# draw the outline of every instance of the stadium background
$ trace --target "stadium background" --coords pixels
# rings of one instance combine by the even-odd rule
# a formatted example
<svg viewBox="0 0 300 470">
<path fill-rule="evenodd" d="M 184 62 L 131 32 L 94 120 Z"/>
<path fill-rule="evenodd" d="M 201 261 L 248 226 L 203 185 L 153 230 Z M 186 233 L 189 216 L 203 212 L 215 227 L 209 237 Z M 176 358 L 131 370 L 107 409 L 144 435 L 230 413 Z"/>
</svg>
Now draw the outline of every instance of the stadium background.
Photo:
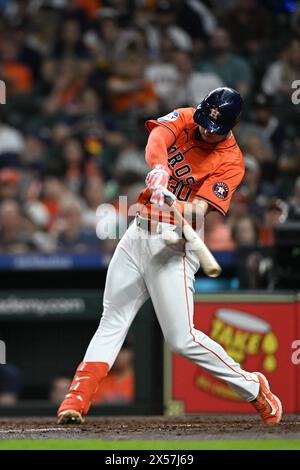
<svg viewBox="0 0 300 470">
<path fill-rule="evenodd" d="M 299 285 L 300 201 L 300 141 L 297 132 L 300 121 L 300 108 L 292 97 L 297 87 L 294 81 L 300 79 L 300 7 L 297 1 L 229 0 L 183 1 L 128 0 L 20 1 L 0 0 L 0 79 L 6 83 L 6 104 L 0 104 L 0 339 L 6 343 L 7 365 L 0 365 L 0 415 L 8 416 L 52 415 L 98 323 L 107 265 L 116 245 L 115 240 L 101 240 L 96 235 L 96 208 L 103 203 L 110 203 L 122 220 L 128 220 L 117 199 L 126 195 L 130 205 L 143 187 L 147 167 L 144 161 L 144 148 L 147 138 L 144 122 L 147 118 L 163 115 L 177 107 L 197 105 L 210 89 L 225 85 L 238 89 L 246 100 L 243 117 L 235 132 L 245 156 L 246 175 L 234 197 L 229 215 L 224 219 L 215 212 L 207 217 L 205 240 L 223 267 L 222 279 L 211 281 L 198 272 L 196 291 L 205 319 L 205 303 L 220 302 L 229 308 L 239 299 L 238 311 L 248 302 L 246 311 L 263 318 L 266 314 L 277 341 L 272 351 L 265 347 L 270 375 L 274 370 L 274 359 L 280 364 L 278 383 L 282 382 L 284 368 L 289 374 L 287 392 L 289 411 L 300 411 L 300 406 L 295 364 L 291 362 L 292 341 L 300 337 L 300 309 L 296 291 Z M 93 414 L 159 414 L 167 409 L 171 413 L 182 411 L 182 404 L 170 390 L 171 359 L 163 349 L 163 342 L 150 302 L 137 317 L 124 348 L 112 387 L 93 409 Z M 201 396 L 201 411 L 208 409 L 209 392 Z M 196 392 L 192 378 L 186 389 Z M 112 221 L 113 210 L 107 213 L 107 221 Z M 220 400 L 226 411 L 229 402 Z M 203 326 L 210 332 L 212 323 Z M 217 306 L 212 315 L 220 315 Z M 282 329 L 282 321 L 291 326 Z"/>
</svg>

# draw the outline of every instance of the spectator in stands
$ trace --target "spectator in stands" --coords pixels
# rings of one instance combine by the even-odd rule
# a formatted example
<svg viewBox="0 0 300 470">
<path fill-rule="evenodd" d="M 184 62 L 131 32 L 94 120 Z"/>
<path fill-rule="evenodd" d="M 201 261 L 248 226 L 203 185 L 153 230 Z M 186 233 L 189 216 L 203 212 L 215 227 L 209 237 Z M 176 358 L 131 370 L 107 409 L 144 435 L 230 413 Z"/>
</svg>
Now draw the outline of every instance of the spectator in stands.
<svg viewBox="0 0 300 470">
<path fill-rule="evenodd" d="M 277 168 L 273 151 L 272 147 L 269 141 L 263 136 L 261 132 L 257 133 L 254 128 L 248 132 L 248 135 L 245 135 L 242 143 L 242 147 L 244 152 L 245 157 L 249 157 L 254 159 L 259 164 L 262 174 L 262 179 L 268 181 L 273 181 L 276 177 Z"/>
<path fill-rule="evenodd" d="M 70 58 L 87 59 L 88 57 L 88 52 L 83 42 L 82 37 L 82 33 L 80 23 L 74 18 L 67 18 L 61 25 L 61 30 L 58 36 L 58 39 L 54 47 L 53 53 L 53 57 L 56 59 Z"/>
<path fill-rule="evenodd" d="M 72 380 L 71 378 L 65 375 L 59 375 L 53 379 L 50 386 L 49 399 L 52 401 L 56 403 L 60 403 L 64 398 L 68 391 L 70 387 Z"/>
<path fill-rule="evenodd" d="M 60 207 L 61 202 L 67 198 L 70 194 L 64 184 L 62 180 L 54 176 L 50 175 L 45 178 L 43 183 L 41 197 L 42 201 L 47 208 L 50 215 L 50 227 L 57 218 L 59 213 Z"/>
<path fill-rule="evenodd" d="M 298 176 L 295 182 L 294 187 L 293 194 L 291 198 L 290 199 L 288 207 L 288 220 L 295 221 L 299 221 L 300 223 L 300 176 Z"/>
<path fill-rule="evenodd" d="M 78 194 L 83 184 L 86 173 L 86 157 L 84 153 L 83 147 L 80 141 L 73 137 L 71 137 L 65 141 L 63 151 L 64 182 L 70 191 L 75 194 Z"/>
<path fill-rule="evenodd" d="M 61 14 L 58 9 L 53 8 L 45 3 L 40 5 L 40 7 L 36 9 L 29 19 L 26 20 L 30 23 L 32 27 L 26 30 L 26 44 L 32 49 L 45 59 L 45 58 L 49 57 L 52 52 L 54 44 L 59 33 L 59 29 Z M 16 7 L 15 14 L 16 18 L 20 18 Z"/>
<path fill-rule="evenodd" d="M 16 38 L 11 34 L 7 34 L 2 39 L 0 43 L 0 58 L 2 67 L 2 73 L 9 93 L 26 94 L 31 90 L 33 83 L 33 78 L 31 69 L 26 64 L 22 63 L 20 59 L 21 48 Z"/>
<path fill-rule="evenodd" d="M 24 138 L 21 132 L 16 129 L 5 122 L 4 112 L 1 109 L 0 120 L 0 168 L 7 167 L 16 167 L 20 166 L 20 155 L 24 149 Z"/>
<path fill-rule="evenodd" d="M 9 364 L 2 364 L 0 367 L 0 407 L 5 406 L 12 406 L 16 404 L 18 400 L 21 388 L 20 373 L 18 369 L 14 366 Z"/>
<path fill-rule="evenodd" d="M 262 217 L 263 210 L 269 198 L 275 196 L 277 191 L 276 185 L 270 182 L 268 182 L 262 179 L 262 175 L 261 166 L 257 160 L 252 156 L 248 154 L 245 154 L 245 174 L 239 190 L 239 194 L 246 199 L 249 209 L 249 213 L 260 218 Z"/>
<path fill-rule="evenodd" d="M 111 99 L 111 105 L 114 112 L 119 113 L 123 113 L 132 111 L 147 116 L 147 115 L 156 114 L 158 109 L 158 98 L 152 83 L 144 79 L 144 69 L 143 58 L 139 57 L 136 57 L 131 59 L 129 58 L 125 61 L 115 64 L 114 72 L 108 81 L 108 89 Z"/>
<path fill-rule="evenodd" d="M 152 33 L 149 39 L 150 46 L 152 50 L 152 54 L 156 57 L 160 55 L 163 38 L 166 37 L 172 42 L 176 49 L 183 51 L 187 51 L 191 52 L 193 44 L 190 36 L 176 21 L 177 11 L 177 7 L 176 3 L 168 0 L 158 0 L 157 3 L 153 20 L 151 24 L 152 27 L 151 32 Z"/>
<path fill-rule="evenodd" d="M 268 11 L 256 0 L 239 0 L 235 6 L 227 12 L 221 20 L 221 24 L 227 29 L 236 48 L 238 50 L 247 54 L 255 54 L 261 50 L 265 46 L 266 46 L 271 36 L 272 28 L 272 17 Z"/>
<path fill-rule="evenodd" d="M 116 123 L 103 108 L 102 103 L 102 99 L 95 89 L 91 88 L 85 88 L 79 99 L 77 111 L 69 120 L 69 124 L 72 125 L 72 131 L 81 136 L 85 150 L 87 155 L 101 157 L 103 152 L 116 150 L 125 143 L 124 135 L 120 132 Z"/>
<path fill-rule="evenodd" d="M 273 148 L 273 151 L 277 158 L 280 155 L 284 145 L 286 137 L 286 130 L 280 122 L 278 118 L 272 113 L 272 99 L 268 96 L 261 93 L 255 96 L 253 105 L 254 107 L 254 122 L 257 127 L 261 130 L 263 136 L 269 140 Z"/>
<path fill-rule="evenodd" d="M 112 8 L 108 8 L 100 10 L 99 15 L 97 29 L 99 45 L 98 50 L 101 50 L 101 59 L 106 61 L 109 63 L 113 62 L 119 58 L 118 53 L 120 38 L 123 30 L 119 27 L 118 20 L 118 13 L 116 9 Z"/>
<path fill-rule="evenodd" d="M 44 253 L 53 253 L 56 249 L 56 245 L 54 240 L 52 236 L 48 233 L 48 229 L 50 218 L 48 211 L 45 205 L 39 201 L 29 201 L 24 204 L 24 225 L 29 236 L 37 251 Z"/>
<path fill-rule="evenodd" d="M 19 192 L 19 183 L 21 179 L 21 174 L 18 170 L 11 168 L 5 168 L 0 171 L 0 202 L 9 199 L 14 200 L 12 199 L 17 199 Z"/>
<path fill-rule="evenodd" d="M 259 250 L 259 233 L 260 227 L 257 219 L 250 216 L 244 216 L 235 220 L 232 225 L 232 236 L 236 245 L 237 259 L 236 264 L 237 270 L 237 274 L 240 284 L 241 289 L 249 288 L 256 289 L 260 287 L 260 277 L 259 268 L 262 257 Z"/>
<path fill-rule="evenodd" d="M 195 71 L 191 54 L 180 51 L 175 53 L 174 61 L 177 67 L 179 74 L 179 78 L 175 93 L 175 97 L 173 97 L 173 102 L 175 107 L 190 106 L 196 107 L 211 90 L 225 85 L 216 73 Z"/>
<path fill-rule="evenodd" d="M 235 242 L 237 247 L 254 247 L 258 245 L 259 237 L 259 226 L 257 220 L 250 216 L 245 216 L 236 220 L 232 227 L 232 237 Z"/>
<path fill-rule="evenodd" d="M 33 250 L 36 248 L 32 239 L 31 238 L 29 233 L 26 229 L 23 216 L 20 211 L 20 208 L 17 202 L 13 200 L 5 200 L 0 205 L 0 252 L 5 253 L 18 254 Z"/>
<path fill-rule="evenodd" d="M 260 232 L 260 242 L 265 246 L 272 246 L 274 243 L 274 230 L 278 225 L 286 220 L 288 212 L 288 206 L 282 201 L 278 199 L 273 199 L 269 201 L 269 202 L 264 212 L 264 216 L 262 226 Z"/>
<path fill-rule="evenodd" d="M 172 61 L 173 51 L 170 55 L 169 52 L 165 55 L 162 51 L 158 59 L 147 64 L 145 70 L 145 78 L 152 83 L 159 98 L 162 112 L 166 112 L 174 106 L 174 98 L 176 95 L 176 89 L 178 85 L 179 77 L 179 72 L 176 66 Z"/>
<path fill-rule="evenodd" d="M 24 173 L 29 174 L 36 175 L 40 177 L 42 175 L 45 168 L 45 162 L 47 151 L 46 142 L 47 144 L 47 139 L 43 135 L 41 130 L 36 129 L 30 132 L 26 133 L 25 138 L 24 147 L 23 151 L 20 156 L 20 162 L 22 166 Z"/>
<path fill-rule="evenodd" d="M 105 185 L 102 177 L 100 175 L 97 177 L 91 177 L 86 180 L 83 189 L 83 195 L 86 206 L 83 212 L 83 224 L 87 227 L 94 228 L 97 226 L 98 220 L 96 213 L 98 208 L 101 204 L 105 202 Z"/>
<path fill-rule="evenodd" d="M 122 181 L 127 180 L 129 184 L 133 184 L 140 181 L 143 181 L 146 174 L 148 166 L 143 157 L 143 150 L 134 144 L 128 144 L 122 148 L 118 155 L 115 165 L 115 176 L 120 185 L 122 185 Z"/>
<path fill-rule="evenodd" d="M 205 241 L 210 250 L 215 251 L 230 251 L 234 250 L 235 246 L 232 238 L 231 231 L 229 225 L 225 223 L 221 214 L 215 211 L 213 211 L 206 217 L 205 222 Z"/>
<path fill-rule="evenodd" d="M 50 115 L 61 114 L 66 115 L 74 113 L 76 110 L 76 102 L 84 88 L 85 84 L 85 73 L 83 67 L 73 59 L 68 58 L 61 61 L 58 66 L 57 74 L 50 93 L 47 97 L 44 103 L 44 112 Z"/>
<path fill-rule="evenodd" d="M 276 96 L 279 93 L 291 97 L 292 89 L 292 82 L 299 79 L 300 55 L 300 39 L 296 38 L 293 38 L 288 45 L 281 51 L 277 60 L 269 65 L 262 81 L 262 87 L 264 92 L 268 95 Z"/>
<path fill-rule="evenodd" d="M 132 403 L 134 400 L 135 386 L 135 382 L 133 362 L 134 355 L 131 347 L 125 343 L 120 352 L 111 370 L 108 375 L 103 381 L 101 386 L 96 393 L 93 400 L 94 404 L 107 404 L 124 405 Z"/>
<path fill-rule="evenodd" d="M 212 35 L 210 42 L 210 47 L 209 56 L 199 64 L 199 71 L 216 74 L 225 84 L 227 86 L 237 89 L 244 97 L 248 95 L 251 90 L 252 78 L 252 70 L 246 59 L 232 52 L 232 47 L 230 37 L 226 29 L 217 28 Z"/>
<path fill-rule="evenodd" d="M 69 198 L 61 202 L 59 216 L 52 228 L 51 233 L 56 237 L 58 250 L 65 252 L 74 252 L 81 253 L 91 251 L 99 251 L 101 248 L 101 242 L 97 236 L 95 230 L 84 227 L 82 219 L 82 207 L 76 199 Z"/>
<path fill-rule="evenodd" d="M 204 1 L 192 2 L 187 0 L 183 0 L 178 3 L 178 8 L 177 21 L 179 25 L 187 32 L 192 39 L 194 48 L 195 50 L 195 43 L 197 48 L 200 43 L 212 34 L 217 25 L 217 20 L 214 13 L 211 8 L 207 7 Z"/>
</svg>

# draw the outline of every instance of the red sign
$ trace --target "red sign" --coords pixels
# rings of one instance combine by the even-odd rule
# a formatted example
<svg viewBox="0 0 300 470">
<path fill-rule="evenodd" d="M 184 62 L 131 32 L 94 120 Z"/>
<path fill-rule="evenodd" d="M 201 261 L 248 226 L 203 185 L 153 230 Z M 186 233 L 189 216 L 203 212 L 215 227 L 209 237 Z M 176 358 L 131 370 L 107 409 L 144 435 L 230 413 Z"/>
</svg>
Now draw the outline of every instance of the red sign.
<svg viewBox="0 0 300 470">
<path fill-rule="evenodd" d="M 297 411 L 300 412 L 300 296 L 298 293 L 298 300 L 296 304 L 296 321 L 297 333 L 292 346 L 292 362 L 294 366 L 295 372 L 297 379 L 297 388 L 296 392 L 297 396 Z"/>
<path fill-rule="evenodd" d="M 196 302 L 194 320 L 196 328 L 202 331 L 223 346 L 230 356 L 235 360 L 240 363 L 242 368 L 248 371 L 260 371 L 266 376 L 270 383 L 272 391 L 282 400 L 284 412 L 293 412 L 300 408 L 300 399 L 297 405 L 297 371 L 292 362 L 292 344 L 296 337 L 300 338 L 300 325 L 297 334 L 296 323 L 296 302 L 261 302 L 257 300 L 253 302 L 235 302 L 233 295 L 230 302 Z M 225 412 L 248 413 L 254 412 L 252 406 L 245 402 L 224 382 L 215 378 L 189 361 L 173 354 L 172 359 L 172 400 L 183 402 L 185 412 Z"/>
</svg>

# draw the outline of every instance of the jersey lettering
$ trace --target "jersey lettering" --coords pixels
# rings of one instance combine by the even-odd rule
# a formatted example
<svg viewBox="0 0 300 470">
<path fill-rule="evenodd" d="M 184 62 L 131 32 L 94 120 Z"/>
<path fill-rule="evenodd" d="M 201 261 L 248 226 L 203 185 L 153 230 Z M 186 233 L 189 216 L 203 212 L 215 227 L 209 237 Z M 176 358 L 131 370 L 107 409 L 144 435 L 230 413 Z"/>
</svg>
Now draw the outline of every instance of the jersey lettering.
<svg viewBox="0 0 300 470">
<path fill-rule="evenodd" d="M 168 157 L 168 161 L 171 167 L 173 168 L 177 165 L 176 164 L 181 162 L 184 161 L 184 155 L 180 152 L 178 152 L 178 153 L 169 158 Z"/>
<path fill-rule="evenodd" d="M 187 201 L 192 193 L 192 189 L 187 187 L 182 181 L 179 181 L 172 177 L 170 177 L 169 182 L 168 189 L 175 195 L 178 200 L 183 201 Z"/>
<path fill-rule="evenodd" d="M 180 184 L 180 181 L 177 180 L 171 176 L 170 176 L 169 180 L 168 189 L 172 191 L 174 195 L 175 193 L 176 195 L 176 192 Z"/>
<path fill-rule="evenodd" d="M 178 200 L 183 201 L 187 201 L 189 198 L 192 192 L 192 189 L 187 187 L 181 182 L 178 190 L 176 196 Z"/>
<path fill-rule="evenodd" d="M 181 178 L 186 175 L 190 173 L 191 173 L 191 168 L 190 166 L 186 164 L 187 165 L 181 166 L 174 171 L 175 175 L 179 178 Z"/>
<path fill-rule="evenodd" d="M 197 182 L 193 176 L 188 176 L 190 177 L 186 178 L 185 184 L 188 185 L 193 185 L 197 183 L 195 182 Z"/>
</svg>

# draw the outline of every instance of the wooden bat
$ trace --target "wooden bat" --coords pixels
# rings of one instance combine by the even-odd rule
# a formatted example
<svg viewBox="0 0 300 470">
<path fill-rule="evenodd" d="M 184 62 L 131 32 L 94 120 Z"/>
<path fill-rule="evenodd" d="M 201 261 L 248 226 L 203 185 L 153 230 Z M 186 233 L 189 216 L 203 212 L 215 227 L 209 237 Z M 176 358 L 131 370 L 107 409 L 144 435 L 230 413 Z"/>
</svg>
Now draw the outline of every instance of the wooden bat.
<svg viewBox="0 0 300 470">
<path fill-rule="evenodd" d="M 210 277 L 217 277 L 222 273 L 222 269 L 204 242 L 192 227 L 183 216 L 180 210 L 173 204 L 173 200 L 168 196 L 164 198 L 166 202 L 172 208 L 174 212 L 174 216 L 180 224 L 182 228 L 184 236 L 187 241 L 192 244 L 192 249 L 196 254 L 200 262 L 202 268 L 206 275 Z"/>
</svg>

